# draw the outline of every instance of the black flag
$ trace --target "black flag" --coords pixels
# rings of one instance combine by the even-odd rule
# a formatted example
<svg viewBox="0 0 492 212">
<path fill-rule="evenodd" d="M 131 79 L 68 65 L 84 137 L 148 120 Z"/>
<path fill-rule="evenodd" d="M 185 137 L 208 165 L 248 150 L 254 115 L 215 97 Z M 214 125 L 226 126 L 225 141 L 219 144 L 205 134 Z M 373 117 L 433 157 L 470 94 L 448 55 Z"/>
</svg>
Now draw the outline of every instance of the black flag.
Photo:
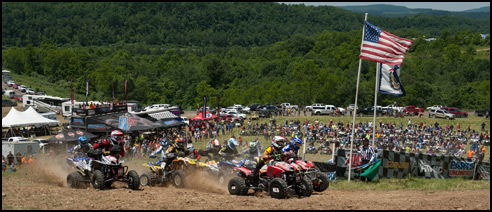
<svg viewBox="0 0 492 212">
<path fill-rule="evenodd" d="M 204 95 L 203 99 L 204 97 L 204 104 L 202 112 L 202 118 L 206 118 L 206 98 Z"/>
</svg>

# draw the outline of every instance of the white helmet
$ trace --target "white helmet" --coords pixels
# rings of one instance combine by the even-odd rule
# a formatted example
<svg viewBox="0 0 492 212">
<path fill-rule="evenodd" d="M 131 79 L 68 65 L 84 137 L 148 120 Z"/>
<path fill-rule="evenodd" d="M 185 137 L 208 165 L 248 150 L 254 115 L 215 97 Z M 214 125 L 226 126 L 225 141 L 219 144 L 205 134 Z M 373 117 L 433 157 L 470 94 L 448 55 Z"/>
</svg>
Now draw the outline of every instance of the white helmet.
<svg viewBox="0 0 492 212">
<path fill-rule="evenodd" d="M 112 130 L 111 136 L 111 140 L 113 144 L 121 144 L 123 142 L 123 138 L 124 134 L 120 131 L 118 130 L 114 130 L 113 132 Z"/>
</svg>

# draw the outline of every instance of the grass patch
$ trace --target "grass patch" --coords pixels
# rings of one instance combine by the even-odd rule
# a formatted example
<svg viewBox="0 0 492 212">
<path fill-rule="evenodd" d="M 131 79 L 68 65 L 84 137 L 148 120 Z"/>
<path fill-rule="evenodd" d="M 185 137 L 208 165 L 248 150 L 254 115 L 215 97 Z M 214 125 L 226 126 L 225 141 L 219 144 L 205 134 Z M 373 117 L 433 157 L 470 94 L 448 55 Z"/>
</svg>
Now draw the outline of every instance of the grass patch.
<svg viewBox="0 0 492 212">
<path fill-rule="evenodd" d="M 401 179 L 381 179 L 377 181 L 368 183 L 362 182 L 361 181 L 353 180 L 349 183 L 348 180 L 339 181 L 330 184 L 330 189 L 339 190 L 410 190 L 420 190 L 424 191 L 437 190 L 477 190 L 490 189 L 490 181 L 482 180 L 477 181 L 463 178 L 435 179 L 429 179 L 413 177 Z"/>
</svg>

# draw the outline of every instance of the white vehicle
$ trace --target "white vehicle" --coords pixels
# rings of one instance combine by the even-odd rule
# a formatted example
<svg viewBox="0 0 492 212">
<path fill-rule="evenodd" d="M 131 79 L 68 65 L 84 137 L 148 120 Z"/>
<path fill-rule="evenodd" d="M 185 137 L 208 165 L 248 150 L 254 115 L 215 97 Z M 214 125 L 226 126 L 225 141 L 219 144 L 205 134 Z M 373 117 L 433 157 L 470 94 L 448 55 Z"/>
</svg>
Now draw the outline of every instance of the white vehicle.
<svg viewBox="0 0 492 212">
<path fill-rule="evenodd" d="M 84 102 L 75 101 L 75 99 L 73 105 L 70 100 L 70 99 L 67 101 L 62 103 L 62 107 L 61 105 L 62 110 L 62 114 L 64 117 L 68 117 L 72 116 L 72 111 L 74 111 L 74 109 L 83 109 L 83 105 L 85 104 L 85 100 Z M 137 102 L 132 102 L 128 101 L 127 104 L 128 112 L 133 113 L 137 110 L 138 104 Z M 94 103 L 92 104 L 97 104 L 101 105 L 102 103 L 100 102 L 92 101 L 88 101 L 88 104 Z M 105 104 L 110 104 L 108 103 L 103 103 Z M 86 109 L 88 108 L 87 106 Z"/>
<path fill-rule="evenodd" d="M 347 108 L 348 111 L 354 111 L 355 104 L 349 104 L 349 106 Z M 356 109 L 358 110 L 359 109 L 358 105 Z"/>
<path fill-rule="evenodd" d="M 40 147 L 39 143 L 30 141 L 29 139 L 22 137 L 11 137 L 6 141 L 2 140 L 2 154 L 6 156 L 9 152 L 9 151 L 15 154 L 19 152 L 22 154 L 36 154 L 40 152 Z"/>
<path fill-rule="evenodd" d="M 296 105 L 292 105 L 289 103 L 283 103 L 279 106 L 283 107 L 284 105 L 286 110 L 287 109 L 298 108 L 298 106 Z"/>
<path fill-rule="evenodd" d="M 437 110 L 443 108 L 441 107 L 445 107 L 447 106 L 439 105 L 434 105 L 430 107 L 425 108 L 428 110 Z"/>
<path fill-rule="evenodd" d="M 234 111 L 229 111 L 224 114 L 231 115 L 234 117 L 241 117 L 242 119 L 246 119 L 246 114 L 239 113 Z"/>
<path fill-rule="evenodd" d="M 170 107 L 170 105 L 168 104 L 152 104 L 154 105 L 150 105 L 144 108 L 145 111 L 157 110 L 166 109 Z"/>
<path fill-rule="evenodd" d="M 401 112 L 401 111 L 403 108 L 404 107 L 399 107 L 395 105 L 391 104 L 381 108 L 383 112 L 384 113 L 385 113 L 389 110 L 391 109 L 392 111 Z"/>
<path fill-rule="evenodd" d="M 344 114 L 345 112 L 346 114 L 346 109 L 345 109 L 341 107 L 337 107 L 335 108 L 339 109 L 340 113 Z"/>
<path fill-rule="evenodd" d="M 29 88 L 26 89 L 26 94 L 35 94 L 35 91 L 33 89 Z"/>
<path fill-rule="evenodd" d="M 189 125 L 189 118 L 185 117 L 181 117 L 183 121 L 186 125 Z"/>
<path fill-rule="evenodd" d="M 30 140 L 24 137 L 11 137 L 6 141 L 11 142 L 31 142 Z"/>
<path fill-rule="evenodd" d="M 15 95 L 15 91 L 13 90 L 5 90 L 5 91 L 4 95 L 10 97 L 8 98 L 13 98 Z"/>
<path fill-rule="evenodd" d="M 312 115 L 328 115 L 333 113 L 336 112 L 337 107 L 333 105 L 326 105 L 324 106 L 314 107 L 313 110 Z"/>
<path fill-rule="evenodd" d="M 47 96 L 33 95 L 27 94 L 23 96 L 23 101 L 22 106 L 25 108 L 29 108 L 27 107 L 31 106 L 39 112 L 54 112 L 61 111 L 62 109 L 62 105 L 63 103 L 71 100 L 70 98 L 63 98 L 59 97 Z"/>
<path fill-rule="evenodd" d="M 34 139 L 33 142 L 35 142 L 39 143 L 41 148 L 49 143 L 48 142 L 46 139 Z"/>
<path fill-rule="evenodd" d="M 307 110 L 312 111 L 314 107 L 320 107 L 325 106 L 325 104 L 315 103 L 317 104 L 313 104 L 305 107 Z"/>
<path fill-rule="evenodd" d="M 18 90 L 25 93 L 27 88 L 26 86 L 22 85 L 21 85 L 17 87 Z"/>
<path fill-rule="evenodd" d="M 16 83 L 13 81 L 8 81 L 7 84 L 10 88 L 11 87 Z"/>
</svg>

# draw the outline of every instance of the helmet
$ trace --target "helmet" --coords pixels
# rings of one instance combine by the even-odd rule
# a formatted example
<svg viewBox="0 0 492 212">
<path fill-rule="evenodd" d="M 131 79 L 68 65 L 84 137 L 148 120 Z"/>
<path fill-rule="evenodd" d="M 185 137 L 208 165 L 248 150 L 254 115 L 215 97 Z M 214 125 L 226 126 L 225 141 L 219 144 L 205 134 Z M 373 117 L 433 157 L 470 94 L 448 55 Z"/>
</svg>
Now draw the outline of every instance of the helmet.
<svg viewBox="0 0 492 212">
<path fill-rule="evenodd" d="M 212 144 L 214 148 L 220 148 L 221 146 L 220 141 L 217 139 L 216 139 L 212 141 Z"/>
<path fill-rule="evenodd" d="M 185 141 L 184 140 L 181 136 L 180 138 L 178 138 L 176 139 L 176 143 L 180 148 L 184 148 Z"/>
<path fill-rule="evenodd" d="M 163 147 L 167 146 L 168 145 L 167 140 L 168 139 L 162 138 L 164 139 L 160 141 L 160 146 Z"/>
<path fill-rule="evenodd" d="M 187 145 L 187 149 L 191 149 L 194 148 L 193 144 L 192 143 L 188 143 Z"/>
<path fill-rule="evenodd" d="M 285 144 L 286 139 L 283 137 L 279 136 L 275 136 L 272 140 L 272 146 L 277 150 L 279 150 L 283 148 Z"/>
<path fill-rule="evenodd" d="M 295 136 L 293 140 L 294 144 L 301 144 L 302 146 L 303 142 L 300 138 L 299 139 L 296 135 L 296 138 Z"/>
<path fill-rule="evenodd" d="M 230 140 L 229 138 L 228 145 L 229 147 L 234 150 L 236 149 L 236 145 L 237 147 L 239 144 L 236 139 L 232 138 Z"/>
<path fill-rule="evenodd" d="M 111 140 L 113 144 L 120 144 L 123 140 L 123 134 L 122 132 L 118 130 L 115 130 L 111 132 Z"/>
<path fill-rule="evenodd" d="M 79 137 L 78 141 L 81 147 L 82 146 L 86 146 L 87 144 L 87 140 L 85 136 L 80 136 L 82 137 Z"/>
</svg>

